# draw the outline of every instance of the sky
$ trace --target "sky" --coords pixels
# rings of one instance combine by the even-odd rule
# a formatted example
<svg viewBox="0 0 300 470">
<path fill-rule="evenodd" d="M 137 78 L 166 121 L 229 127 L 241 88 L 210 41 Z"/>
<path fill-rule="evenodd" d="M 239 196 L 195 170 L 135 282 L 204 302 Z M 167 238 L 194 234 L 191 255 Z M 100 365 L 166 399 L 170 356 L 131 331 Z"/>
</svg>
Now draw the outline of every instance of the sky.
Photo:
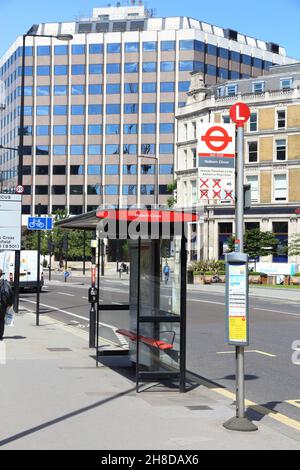
<svg viewBox="0 0 300 470">
<path fill-rule="evenodd" d="M 300 17 L 300 0 L 252 0 L 247 2 L 239 0 L 189 0 L 185 2 L 181 0 L 147 0 L 146 5 L 156 10 L 156 16 L 188 16 L 226 28 L 234 29 L 244 34 L 267 41 L 278 43 L 286 48 L 288 56 L 300 59 L 299 23 Z M 46 22 L 74 21 L 80 16 L 90 16 L 93 8 L 116 3 L 112 0 L 52 0 L 45 2 L 41 0 L 0 0 L 0 57 L 14 41 L 17 36 L 27 31 L 32 24 Z M 128 0 L 121 2 L 128 5 Z"/>
</svg>

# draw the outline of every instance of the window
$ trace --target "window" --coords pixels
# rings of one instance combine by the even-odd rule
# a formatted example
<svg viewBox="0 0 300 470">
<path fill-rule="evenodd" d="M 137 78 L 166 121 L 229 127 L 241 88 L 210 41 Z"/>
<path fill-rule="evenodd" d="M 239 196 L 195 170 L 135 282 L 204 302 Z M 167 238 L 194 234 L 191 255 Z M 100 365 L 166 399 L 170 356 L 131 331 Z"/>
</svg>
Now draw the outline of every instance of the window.
<svg viewBox="0 0 300 470">
<path fill-rule="evenodd" d="M 156 145 L 154 144 L 141 144 L 141 153 L 142 155 L 155 154 Z"/>
<path fill-rule="evenodd" d="M 144 134 L 155 134 L 156 132 L 156 124 L 142 124 L 141 129 L 141 133 Z"/>
<path fill-rule="evenodd" d="M 90 44 L 89 47 L 89 53 L 92 54 L 102 54 L 103 52 L 103 44 Z"/>
<path fill-rule="evenodd" d="M 84 169 L 83 165 L 71 165 L 70 170 L 70 174 L 73 175 L 83 175 L 84 173 Z"/>
<path fill-rule="evenodd" d="M 247 183 L 251 185 L 251 202 L 258 202 L 258 188 L 259 190 L 258 183 L 258 176 L 256 175 L 247 175 L 246 180 L 247 178 Z"/>
<path fill-rule="evenodd" d="M 101 155 L 102 153 L 102 146 L 100 145 L 88 145 L 88 155 Z"/>
<path fill-rule="evenodd" d="M 143 83 L 142 86 L 142 92 L 145 93 L 156 93 L 157 87 L 156 83 L 152 82 L 148 82 L 150 83 Z"/>
<path fill-rule="evenodd" d="M 157 66 L 156 62 L 143 62 L 142 69 L 143 72 L 147 73 L 156 72 L 157 68 Z"/>
<path fill-rule="evenodd" d="M 148 42 L 143 42 L 143 51 L 146 52 L 155 52 L 157 49 L 157 43 L 153 41 L 146 41 Z"/>
<path fill-rule="evenodd" d="M 181 92 L 188 92 L 189 90 L 190 85 L 190 81 L 180 81 L 178 84 L 178 91 Z"/>
<path fill-rule="evenodd" d="M 139 70 L 139 66 L 137 62 L 133 63 L 125 63 L 124 66 L 124 72 L 127 73 L 137 73 Z"/>
<path fill-rule="evenodd" d="M 141 185 L 141 195 L 154 195 L 155 191 L 154 189 L 154 185 L 150 184 L 146 185 Z"/>
<path fill-rule="evenodd" d="M 287 160 L 286 159 L 286 140 L 284 139 L 278 139 L 280 140 L 276 140 L 276 160 L 281 161 Z"/>
<path fill-rule="evenodd" d="M 277 251 L 273 256 L 272 262 L 278 262 L 288 263 L 288 252 L 287 248 L 288 244 L 288 235 L 289 237 L 288 228 L 288 222 L 273 222 L 272 226 L 273 230 L 272 231 L 274 235 L 277 239 L 278 240 Z"/>
<path fill-rule="evenodd" d="M 171 72 L 175 70 L 175 62 L 173 61 L 162 61 L 160 64 L 160 71 L 163 72 Z"/>
<path fill-rule="evenodd" d="M 251 66 L 252 64 L 252 60 L 251 56 L 244 54 L 242 54 L 241 57 L 241 63 L 247 65 Z"/>
<path fill-rule="evenodd" d="M 40 56 L 49 56 L 50 54 L 50 46 L 38 46 L 37 49 L 37 55 Z"/>
<path fill-rule="evenodd" d="M 89 67 L 89 74 L 102 74 L 103 72 L 103 65 L 101 64 L 90 64 Z"/>
<path fill-rule="evenodd" d="M 218 51 L 219 53 L 219 57 L 223 59 L 228 60 L 229 58 L 229 53 L 228 49 L 227 49 L 220 47 Z"/>
<path fill-rule="evenodd" d="M 68 66 L 66 65 L 57 65 L 55 66 L 54 67 L 54 75 L 58 76 L 63 75 L 67 75 L 68 71 Z"/>
<path fill-rule="evenodd" d="M 49 155 L 49 146 L 39 145 L 40 146 L 36 146 L 36 155 Z"/>
<path fill-rule="evenodd" d="M 123 195 L 127 195 L 129 196 L 136 195 L 137 190 L 137 186 L 133 184 L 129 185 L 123 185 Z"/>
<path fill-rule="evenodd" d="M 107 53 L 120 53 L 121 51 L 121 44 L 119 43 L 110 43 L 108 44 L 107 45 Z"/>
<path fill-rule="evenodd" d="M 36 126 L 36 135 L 39 136 L 48 136 L 49 134 L 49 126 Z"/>
<path fill-rule="evenodd" d="M 64 165 L 54 165 L 53 168 L 53 175 L 65 175 L 66 173 L 66 166 Z"/>
<path fill-rule="evenodd" d="M 262 69 L 263 67 L 263 61 L 261 59 L 254 57 L 252 59 L 252 66 L 256 68 Z"/>
<path fill-rule="evenodd" d="M 191 150 L 192 154 L 192 158 L 193 168 L 197 168 L 197 150 L 196 148 L 192 148 Z"/>
<path fill-rule="evenodd" d="M 67 126 L 53 126 L 53 134 L 56 135 L 67 135 Z"/>
<path fill-rule="evenodd" d="M 65 85 L 58 85 L 54 86 L 54 95 L 59 96 L 63 96 L 67 95 L 67 86 Z"/>
<path fill-rule="evenodd" d="M 101 165 L 88 165 L 88 169 L 87 174 L 90 175 L 100 175 L 101 173 Z"/>
<path fill-rule="evenodd" d="M 85 73 L 85 65 L 83 64 L 74 64 L 76 65 L 72 65 L 71 70 L 72 75 L 84 75 Z"/>
<path fill-rule="evenodd" d="M 280 129 L 285 128 L 286 126 L 286 111 L 284 110 L 278 110 L 277 113 L 277 128 Z"/>
<path fill-rule="evenodd" d="M 130 93 L 128 94 L 134 93 L 138 93 L 138 83 L 125 83 L 124 86 L 124 93 Z"/>
<path fill-rule="evenodd" d="M 85 54 L 85 45 L 81 45 L 80 44 L 76 45 L 72 45 L 72 54 L 75 55 L 81 55 Z"/>
<path fill-rule="evenodd" d="M 82 125 L 71 125 L 71 135 L 84 135 L 84 126 Z"/>
<path fill-rule="evenodd" d="M 180 40 L 179 45 L 179 49 L 182 50 L 193 50 L 194 48 L 194 40 Z"/>
<path fill-rule="evenodd" d="M 111 135 L 116 134 L 114 135 L 120 134 L 120 125 L 116 124 L 110 124 L 106 125 L 106 133 L 107 135 Z"/>
<path fill-rule="evenodd" d="M 217 75 L 217 70 L 216 66 L 209 64 L 207 64 L 206 67 L 206 73 L 210 75 L 215 76 Z"/>
<path fill-rule="evenodd" d="M 235 71 L 230 71 L 228 75 L 228 71 L 227 74 L 218 75 L 222 78 L 226 78 L 227 80 L 228 76 L 231 80 L 237 80 L 242 76 L 239 72 Z M 245 76 L 244 78 L 246 78 Z"/>
<path fill-rule="evenodd" d="M 98 115 L 102 114 L 102 105 L 98 104 L 92 104 L 88 105 L 88 114 L 91 115 Z"/>
<path fill-rule="evenodd" d="M 124 144 L 123 147 L 123 154 L 134 155 L 137 153 L 137 145 L 133 144 Z"/>
<path fill-rule="evenodd" d="M 37 185 L 39 186 L 35 186 L 35 194 L 38 195 L 48 195 L 48 186 L 44 185 Z"/>
<path fill-rule="evenodd" d="M 265 82 L 261 81 L 257 82 L 253 82 L 252 85 L 252 89 L 253 93 L 263 93 L 264 91 L 265 86 Z"/>
<path fill-rule="evenodd" d="M 161 122 L 160 127 L 159 131 L 161 135 L 162 134 L 174 133 L 174 124 L 172 123 L 162 123 Z"/>
<path fill-rule="evenodd" d="M 137 165 L 131 164 L 124 164 L 123 167 L 123 174 L 126 175 L 136 175 L 137 167 Z"/>
<path fill-rule="evenodd" d="M 217 47 L 214 45 L 210 44 L 206 44 L 206 52 L 208 55 L 217 56 Z"/>
<path fill-rule="evenodd" d="M 92 32 L 92 23 L 80 23 L 78 27 L 78 32 L 79 34 L 90 33 Z"/>
<path fill-rule="evenodd" d="M 121 111 L 120 105 L 118 104 L 107 104 L 106 107 L 106 113 L 109 114 L 117 114 L 119 115 Z"/>
<path fill-rule="evenodd" d="M 120 151 L 119 145 L 117 144 L 107 144 L 106 147 L 105 151 L 106 155 L 119 155 Z"/>
<path fill-rule="evenodd" d="M 108 63 L 106 67 L 107 69 L 107 74 L 119 74 L 120 72 L 120 64 L 116 63 Z"/>
<path fill-rule="evenodd" d="M 82 195 L 83 193 L 83 186 L 81 185 L 70 185 L 70 195 Z"/>
<path fill-rule="evenodd" d="M 108 175 L 118 175 L 119 173 L 119 165 L 113 164 L 109 165 L 105 165 L 105 174 Z"/>
<path fill-rule="evenodd" d="M 84 146 L 82 145 L 71 145 L 70 150 L 70 154 L 73 155 L 83 155 L 84 153 Z"/>
<path fill-rule="evenodd" d="M 37 89 L 37 96 L 49 96 L 50 94 L 50 87 L 48 86 L 37 86 L 36 91 Z"/>
<path fill-rule="evenodd" d="M 48 175 L 49 169 L 47 165 L 38 165 L 37 164 L 35 173 L 38 175 Z"/>
<path fill-rule="evenodd" d="M 109 94 L 120 94 L 120 84 L 107 84 L 106 89 L 106 93 Z"/>
<path fill-rule="evenodd" d="M 56 115 L 67 115 L 67 106 L 65 105 L 57 105 L 53 107 L 53 114 Z"/>
<path fill-rule="evenodd" d="M 159 170 L 161 175 L 172 175 L 174 171 L 174 166 L 171 164 L 163 164 L 159 166 Z"/>
<path fill-rule="evenodd" d="M 71 88 L 71 94 L 74 95 L 84 95 L 85 93 L 85 86 L 83 85 L 72 85 Z"/>
<path fill-rule="evenodd" d="M 62 145 L 54 145 L 53 148 L 53 155 L 58 156 L 65 156 L 67 152 L 66 151 L 66 146 Z"/>
<path fill-rule="evenodd" d="M 102 125 L 89 125 L 88 128 L 88 134 L 91 135 L 102 135 L 103 132 Z"/>
<path fill-rule="evenodd" d="M 163 113 L 173 113 L 174 111 L 174 103 L 170 102 L 166 102 L 164 103 L 160 103 L 160 112 Z"/>
<path fill-rule="evenodd" d="M 59 46 L 54 46 L 54 55 L 67 55 L 68 53 L 68 46 L 66 45 L 57 45 Z"/>
<path fill-rule="evenodd" d="M 159 153 L 162 154 L 172 154 L 174 151 L 174 145 L 172 144 L 160 144 L 159 147 Z"/>
<path fill-rule="evenodd" d="M 226 95 L 229 96 L 235 96 L 237 93 L 237 85 L 235 84 L 231 85 L 227 85 L 226 88 Z"/>
<path fill-rule="evenodd" d="M 249 128 L 250 132 L 256 132 L 257 130 L 257 113 L 251 113 L 250 118 L 249 124 Z"/>
<path fill-rule="evenodd" d="M 50 112 L 50 107 L 48 106 L 38 106 L 36 107 L 37 113 L 37 115 L 40 116 L 48 116 Z"/>
<path fill-rule="evenodd" d="M 117 195 L 118 193 L 118 185 L 105 185 L 104 187 L 105 195 Z"/>
<path fill-rule="evenodd" d="M 124 124 L 124 134 L 137 134 L 137 124 Z"/>
<path fill-rule="evenodd" d="M 48 66 L 37 66 L 37 75 L 40 76 L 49 76 L 50 74 L 50 67 Z"/>
<path fill-rule="evenodd" d="M 256 162 L 258 161 L 258 142 L 254 141 L 256 142 L 248 142 L 248 159 L 249 163 Z"/>
<path fill-rule="evenodd" d="M 101 185 L 97 184 L 87 185 L 87 194 L 90 195 L 100 195 L 101 193 Z"/>
<path fill-rule="evenodd" d="M 287 91 L 291 89 L 292 89 L 293 83 L 293 79 L 291 78 L 285 78 L 280 80 L 280 89 L 283 91 Z"/>
<path fill-rule="evenodd" d="M 102 94 L 102 85 L 100 84 L 90 84 L 89 87 L 89 94 L 92 95 L 98 95 Z"/>
<path fill-rule="evenodd" d="M 277 201 L 283 201 L 287 200 L 287 178 L 286 174 L 276 174 L 278 175 L 274 175 L 274 200 Z"/>
<path fill-rule="evenodd" d="M 138 104 L 132 103 L 130 104 L 124 104 L 124 113 L 127 114 L 136 114 L 138 111 Z"/>
<path fill-rule="evenodd" d="M 172 41 L 162 41 L 161 44 L 161 51 L 175 51 L 176 46 L 176 42 L 171 40 Z"/>
<path fill-rule="evenodd" d="M 222 118 L 224 124 L 230 124 L 230 116 L 228 115 L 223 115 Z"/>
<path fill-rule="evenodd" d="M 154 175 L 155 171 L 155 165 L 151 164 L 142 164 L 141 167 L 141 174 L 146 175 Z"/>
<path fill-rule="evenodd" d="M 66 187 L 63 185 L 53 185 L 52 188 L 52 194 L 55 195 L 64 195 L 65 193 Z"/>
<path fill-rule="evenodd" d="M 175 83 L 173 82 L 161 82 L 160 84 L 160 88 L 161 92 L 175 92 Z"/>
<path fill-rule="evenodd" d="M 180 61 L 179 64 L 179 70 L 182 71 L 194 71 L 204 72 L 204 63 L 199 61 L 191 61 L 185 60 L 187 61 Z"/>
<path fill-rule="evenodd" d="M 142 106 L 142 113 L 156 113 L 156 103 L 143 103 Z"/>
<path fill-rule="evenodd" d="M 25 86 L 24 89 L 24 95 L 27 96 L 32 96 L 33 94 L 33 87 L 31 86 Z M 18 90 L 18 95 L 21 96 L 21 87 L 19 87 Z M 41 87 L 37 87 L 37 96 L 38 94 L 38 88 L 39 88 Z M 44 87 L 47 88 L 49 89 L 50 92 L 50 87 Z"/>
<path fill-rule="evenodd" d="M 137 42 L 128 42 L 130 43 L 125 43 L 125 51 L 126 53 L 139 52 L 139 43 Z"/>
<path fill-rule="evenodd" d="M 84 105 L 72 105 L 71 108 L 71 115 L 83 115 L 84 113 Z"/>
</svg>

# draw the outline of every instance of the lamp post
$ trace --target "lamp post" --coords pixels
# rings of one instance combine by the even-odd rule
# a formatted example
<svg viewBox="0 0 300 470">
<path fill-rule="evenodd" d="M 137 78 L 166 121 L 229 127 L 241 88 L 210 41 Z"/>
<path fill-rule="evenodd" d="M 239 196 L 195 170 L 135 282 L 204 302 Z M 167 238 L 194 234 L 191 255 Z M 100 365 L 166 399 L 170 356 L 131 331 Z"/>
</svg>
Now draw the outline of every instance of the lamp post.
<svg viewBox="0 0 300 470">
<path fill-rule="evenodd" d="M 21 88 L 20 111 L 19 141 L 18 154 L 18 185 L 22 186 L 24 146 L 24 123 L 25 115 L 24 111 L 25 107 L 25 61 L 26 55 L 25 51 L 26 39 L 28 37 L 35 37 L 52 38 L 57 39 L 63 41 L 69 41 L 73 39 L 73 35 L 52 35 L 36 34 L 38 30 L 39 26 L 35 24 L 31 27 L 27 33 L 23 35 L 22 42 L 22 54 L 21 77 Z M 15 252 L 15 261 L 14 284 L 14 309 L 16 313 L 18 313 L 19 307 L 19 280 L 20 262 L 21 254 L 20 250 Z"/>
<path fill-rule="evenodd" d="M 139 155 L 137 156 L 138 160 L 142 158 L 148 159 L 152 159 L 156 161 L 155 178 L 155 197 L 154 202 L 157 207 L 159 206 L 159 171 L 158 158 L 154 156 L 144 155 Z M 137 177 L 137 181 L 139 177 L 139 167 L 140 169 L 139 160 L 138 162 L 138 166 Z M 137 190 L 138 188 L 138 183 L 137 185 Z"/>
</svg>

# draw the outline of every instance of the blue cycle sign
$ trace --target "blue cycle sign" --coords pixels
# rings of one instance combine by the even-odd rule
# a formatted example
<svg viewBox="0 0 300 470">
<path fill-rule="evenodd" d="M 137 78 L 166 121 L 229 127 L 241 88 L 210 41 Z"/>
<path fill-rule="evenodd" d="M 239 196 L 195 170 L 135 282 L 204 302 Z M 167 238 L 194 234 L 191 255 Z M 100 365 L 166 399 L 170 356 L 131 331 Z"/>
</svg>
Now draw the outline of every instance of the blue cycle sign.
<svg viewBox="0 0 300 470">
<path fill-rule="evenodd" d="M 30 230 L 52 230 L 53 226 L 53 219 L 50 217 L 29 217 L 28 220 L 27 228 Z"/>
</svg>

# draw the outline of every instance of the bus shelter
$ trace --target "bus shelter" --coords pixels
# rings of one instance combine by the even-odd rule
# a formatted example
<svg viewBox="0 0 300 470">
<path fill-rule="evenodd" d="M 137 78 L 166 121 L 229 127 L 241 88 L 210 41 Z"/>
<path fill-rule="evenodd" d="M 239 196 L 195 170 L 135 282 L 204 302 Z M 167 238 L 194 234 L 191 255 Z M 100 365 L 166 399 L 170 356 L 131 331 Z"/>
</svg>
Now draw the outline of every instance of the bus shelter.
<svg viewBox="0 0 300 470">
<path fill-rule="evenodd" d="M 115 356 L 128 355 L 131 365 L 135 368 L 136 390 L 139 391 L 141 384 L 148 382 L 170 383 L 181 391 L 185 392 L 186 374 L 186 268 L 187 263 L 186 242 L 187 224 L 198 221 L 197 213 L 189 211 L 162 209 L 112 208 L 99 207 L 96 211 L 67 219 L 58 223 L 61 228 L 96 230 L 98 245 L 98 260 L 103 239 L 114 240 L 126 244 L 130 261 L 129 282 L 116 280 L 106 281 L 100 274 L 100 261 L 98 263 L 97 276 L 96 315 L 95 322 L 97 364 L 103 356 Z M 111 296 L 106 295 L 110 290 Z"/>
</svg>

